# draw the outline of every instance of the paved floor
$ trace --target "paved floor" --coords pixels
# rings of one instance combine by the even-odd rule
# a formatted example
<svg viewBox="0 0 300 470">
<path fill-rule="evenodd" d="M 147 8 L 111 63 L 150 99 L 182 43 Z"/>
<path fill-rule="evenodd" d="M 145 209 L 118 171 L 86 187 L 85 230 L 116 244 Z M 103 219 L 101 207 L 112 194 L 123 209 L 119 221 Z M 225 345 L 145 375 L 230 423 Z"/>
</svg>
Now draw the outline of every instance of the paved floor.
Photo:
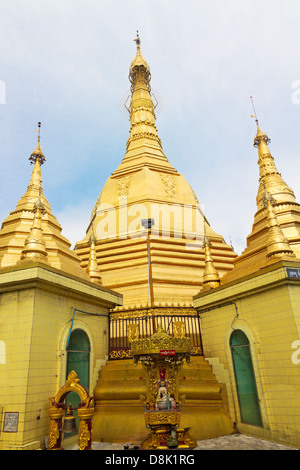
<svg viewBox="0 0 300 470">
<path fill-rule="evenodd" d="M 268 441 L 255 438 L 240 434 L 234 434 L 232 435 L 224 436 L 212 439 L 203 440 L 197 442 L 198 446 L 192 450 L 297 450 L 297 449 L 283 445 Z M 124 444 L 105 443 L 93 442 L 92 447 L 95 450 L 124 450 Z M 75 446 L 68 450 L 75 450 L 79 448 Z"/>
</svg>

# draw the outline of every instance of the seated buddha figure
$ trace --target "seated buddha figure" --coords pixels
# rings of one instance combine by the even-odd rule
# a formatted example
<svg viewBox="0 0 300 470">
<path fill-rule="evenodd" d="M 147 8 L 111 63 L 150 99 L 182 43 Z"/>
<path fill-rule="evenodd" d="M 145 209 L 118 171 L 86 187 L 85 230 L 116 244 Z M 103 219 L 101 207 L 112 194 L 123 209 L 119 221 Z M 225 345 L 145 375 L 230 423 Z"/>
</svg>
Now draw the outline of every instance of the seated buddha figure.
<svg viewBox="0 0 300 470">
<path fill-rule="evenodd" d="M 176 407 L 176 403 L 174 399 L 168 392 L 168 386 L 167 381 L 163 380 L 159 380 L 158 383 L 158 391 L 156 399 L 155 408 L 157 410 L 168 410 L 175 409 Z"/>
</svg>

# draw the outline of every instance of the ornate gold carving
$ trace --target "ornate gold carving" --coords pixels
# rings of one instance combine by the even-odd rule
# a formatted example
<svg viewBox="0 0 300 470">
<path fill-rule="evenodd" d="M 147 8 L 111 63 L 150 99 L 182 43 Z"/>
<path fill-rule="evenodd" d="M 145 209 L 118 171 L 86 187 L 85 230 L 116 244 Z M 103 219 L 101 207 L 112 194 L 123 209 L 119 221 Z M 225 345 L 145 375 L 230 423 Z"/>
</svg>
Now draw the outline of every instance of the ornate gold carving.
<svg viewBox="0 0 300 470">
<path fill-rule="evenodd" d="M 163 377 L 167 377 L 168 387 L 168 393 L 171 399 L 176 403 L 178 400 L 178 372 L 184 361 L 190 361 L 191 339 L 183 336 L 173 337 L 168 335 L 159 325 L 156 332 L 149 338 L 133 340 L 131 344 L 131 352 L 136 363 L 141 362 L 146 369 L 147 373 L 147 399 L 150 409 L 153 409 L 155 405 L 158 391 L 158 372 Z"/>
<path fill-rule="evenodd" d="M 51 397 L 49 401 L 50 401 L 49 415 L 51 420 L 56 420 L 61 419 L 64 415 L 64 408 L 58 406 L 56 400 L 55 402 L 55 398 Z"/>
<path fill-rule="evenodd" d="M 170 361 L 168 365 L 168 374 L 169 390 L 170 395 L 176 396 L 176 398 L 178 394 L 177 391 L 178 387 L 177 386 L 177 378 L 179 366 L 176 361 Z"/>
<path fill-rule="evenodd" d="M 56 444 L 59 438 L 60 434 L 57 423 L 55 420 L 51 419 L 50 421 L 49 430 L 49 439 L 48 443 L 49 449 L 52 449 Z"/>
<path fill-rule="evenodd" d="M 157 372 L 157 364 L 154 362 L 147 362 L 149 363 L 145 364 L 147 372 L 148 393 L 148 400 L 150 407 L 154 407 L 157 393 L 157 379 L 158 381 Z"/>
<path fill-rule="evenodd" d="M 195 346 L 197 347 L 192 347 L 191 350 L 191 355 L 202 355 L 202 348 L 199 346 Z"/>
<path fill-rule="evenodd" d="M 133 356 L 136 363 L 141 362 L 146 369 L 147 373 L 147 400 L 144 396 L 140 396 L 140 400 L 146 408 L 145 413 L 145 425 L 151 429 L 150 434 L 142 445 L 142 448 L 169 448 L 181 446 L 183 448 L 195 447 L 195 443 L 184 432 L 190 428 L 185 428 L 180 435 L 181 439 L 179 444 L 176 428 L 179 426 L 181 417 L 180 405 L 184 399 L 182 395 L 178 400 L 178 373 L 185 360 L 189 361 L 190 357 L 191 343 L 190 339 L 184 336 L 184 322 L 175 322 L 173 328 L 176 333 L 176 337 L 171 337 L 165 332 L 161 326 L 157 326 L 157 331 L 150 338 L 142 339 L 134 339 L 131 344 Z"/>
<path fill-rule="evenodd" d="M 174 350 L 178 353 L 190 353 L 191 347 L 191 342 L 190 338 L 184 337 L 172 337 L 165 333 L 161 326 L 158 326 L 156 332 L 149 338 L 141 339 L 137 339 L 131 342 L 131 351 L 132 355 L 136 355 L 141 354 L 145 355 L 154 354 L 159 354 L 163 350 Z"/>
<path fill-rule="evenodd" d="M 181 423 L 180 422 L 181 415 L 179 411 L 158 411 L 160 412 L 154 411 L 148 411 L 150 412 L 145 412 L 145 422 L 146 426 L 152 426 L 166 424 L 177 426 Z"/>
<path fill-rule="evenodd" d="M 61 388 L 55 397 L 55 401 L 56 403 L 60 403 L 65 395 L 72 391 L 78 394 L 81 400 L 81 402 L 85 402 L 85 401 L 89 396 L 87 391 L 80 383 L 80 381 L 75 371 L 71 371 L 64 386 Z"/>
<path fill-rule="evenodd" d="M 159 143 L 159 144 L 162 148 L 162 143 L 156 132 L 157 131 L 152 132 L 142 132 L 136 133 L 128 138 L 126 146 L 127 151 L 131 142 L 141 139 L 146 138 L 150 140 L 154 140 Z"/>
<path fill-rule="evenodd" d="M 165 191 L 168 197 L 175 198 L 176 196 L 176 186 L 175 179 L 172 175 L 160 174 L 162 181 L 164 185 Z"/>
<path fill-rule="evenodd" d="M 83 450 L 87 447 L 89 442 L 91 438 L 91 434 L 90 432 L 87 424 L 86 421 L 82 420 L 81 420 L 79 425 L 78 434 L 78 444 L 79 450 Z"/>
<path fill-rule="evenodd" d="M 180 338 L 185 337 L 185 323 L 183 322 L 175 322 L 173 321 L 174 336 Z"/>
<path fill-rule="evenodd" d="M 127 333 L 128 339 L 130 343 L 134 340 L 138 339 L 139 333 L 139 324 L 131 324 L 127 326 Z"/>
<path fill-rule="evenodd" d="M 78 417 L 80 420 L 78 438 L 78 445 L 81 450 L 90 448 L 91 440 L 91 422 L 94 412 L 95 403 L 94 398 L 90 396 L 85 388 L 80 383 L 80 381 L 75 371 L 71 371 L 64 386 L 59 390 L 55 397 L 50 398 L 50 407 L 49 414 L 50 418 L 49 437 L 49 450 L 58 447 L 61 439 L 62 431 L 58 426 L 59 421 L 61 424 L 65 409 L 65 399 L 69 392 L 74 392 L 78 394 L 81 400 L 81 401 L 78 407 Z"/>
<path fill-rule="evenodd" d="M 173 315 L 182 316 L 197 316 L 197 312 L 194 308 L 186 307 L 177 307 L 157 307 L 148 310 L 147 308 L 141 309 L 140 308 L 134 309 L 122 310 L 112 311 L 110 314 L 110 319 L 113 320 L 132 318 L 136 319 L 138 318 L 142 318 L 160 316 L 175 316 Z"/>
<path fill-rule="evenodd" d="M 113 350 L 109 353 L 110 359 L 117 359 L 132 358 L 131 350 Z"/>
<path fill-rule="evenodd" d="M 128 195 L 128 191 L 131 183 L 132 176 L 130 175 L 119 179 L 117 183 L 117 191 L 119 200 L 121 200 L 126 199 Z"/>
</svg>

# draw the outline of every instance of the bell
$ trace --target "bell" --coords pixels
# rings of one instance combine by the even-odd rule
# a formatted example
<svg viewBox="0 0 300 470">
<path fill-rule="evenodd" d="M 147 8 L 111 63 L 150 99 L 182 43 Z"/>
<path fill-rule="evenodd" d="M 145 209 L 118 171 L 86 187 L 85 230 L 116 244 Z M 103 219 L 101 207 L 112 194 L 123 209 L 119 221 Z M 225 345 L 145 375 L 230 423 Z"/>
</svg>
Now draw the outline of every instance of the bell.
<svg viewBox="0 0 300 470">
<path fill-rule="evenodd" d="M 63 429 L 63 433 L 73 433 L 77 431 L 76 426 L 76 420 L 74 415 L 73 414 L 71 405 L 69 405 L 67 412 L 67 416 L 65 416 L 64 421 Z"/>
</svg>

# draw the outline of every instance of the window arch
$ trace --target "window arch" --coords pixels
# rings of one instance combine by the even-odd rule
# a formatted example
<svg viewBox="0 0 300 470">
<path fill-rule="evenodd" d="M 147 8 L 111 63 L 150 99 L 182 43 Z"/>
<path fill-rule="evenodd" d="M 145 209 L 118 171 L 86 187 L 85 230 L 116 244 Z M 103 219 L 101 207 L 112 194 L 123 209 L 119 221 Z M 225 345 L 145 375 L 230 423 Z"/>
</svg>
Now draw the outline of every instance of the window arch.
<svg viewBox="0 0 300 470">
<path fill-rule="evenodd" d="M 250 344 L 247 335 L 241 330 L 237 329 L 230 335 L 230 345 L 234 369 L 236 385 L 240 408 L 241 420 L 244 423 L 262 427 L 262 421 L 254 371 L 253 367 Z"/>
</svg>

